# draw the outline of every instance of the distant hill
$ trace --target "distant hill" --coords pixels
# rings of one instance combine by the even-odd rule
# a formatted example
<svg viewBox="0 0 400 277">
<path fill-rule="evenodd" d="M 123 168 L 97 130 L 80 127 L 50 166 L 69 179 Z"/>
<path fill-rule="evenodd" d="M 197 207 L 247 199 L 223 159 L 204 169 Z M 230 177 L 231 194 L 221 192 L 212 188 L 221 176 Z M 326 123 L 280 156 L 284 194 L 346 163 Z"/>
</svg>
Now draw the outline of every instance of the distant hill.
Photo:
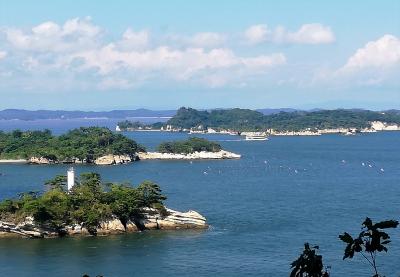
<svg viewBox="0 0 400 277">
<path fill-rule="evenodd" d="M 354 128 L 361 129 L 370 127 L 370 122 L 375 121 L 380 121 L 393 124 L 400 124 L 400 113 L 397 111 L 387 111 L 381 112 L 357 109 L 346 110 L 344 109 L 331 110 L 301 111 L 284 112 L 274 113 L 266 115 L 261 112 L 247 109 L 238 109 L 203 111 L 183 107 L 178 110 L 176 115 L 164 124 L 173 126 L 174 128 L 191 129 L 189 128 L 205 129 L 208 127 L 219 129 L 228 129 L 238 131 L 260 131 L 269 129 L 273 129 L 279 131 L 290 131 L 313 130 L 345 128 Z"/>
<path fill-rule="evenodd" d="M 266 108 L 264 109 L 257 109 L 255 110 L 265 115 L 276 114 L 282 112 L 293 112 L 300 111 L 292 108 L 282 108 L 272 109 Z"/>
<path fill-rule="evenodd" d="M 122 110 L 102 111 L 98 112 L 90 111 L 75 111 L 53 110 L 40 110 L 34 111 L 19 109 L 8 109 L 0 111 L 0 119 L 7 120 L 15 119 L 24 120 L 52 119 L 66 119 L 89 118 L 108 118 L 121 119 L 133 117 L 171 117 L 176 114 L 176 110 L 167 110 L 155 111 L 146 109 L 126 110 Z"/>
</svg>

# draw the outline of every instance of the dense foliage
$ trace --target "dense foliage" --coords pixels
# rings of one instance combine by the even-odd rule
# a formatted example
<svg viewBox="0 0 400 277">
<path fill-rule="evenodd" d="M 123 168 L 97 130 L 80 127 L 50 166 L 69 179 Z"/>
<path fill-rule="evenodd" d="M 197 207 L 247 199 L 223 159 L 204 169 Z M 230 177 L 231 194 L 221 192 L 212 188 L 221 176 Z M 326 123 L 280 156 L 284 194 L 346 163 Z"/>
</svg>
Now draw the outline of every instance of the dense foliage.
<svg viewBox="0 0 400 277">
<path fill-rule="evenodd" d="M 162 143 L 157 147 L 157 151 L 163 153 L 187 154 L 195 152 L 205 151 L 210 152 L 217 152 L 221 150 L 221 146 L 217 143 L 206 140 L 207 139 L 193 137 L 183 141 L 179 141 L 167 142 Z"/>
<path fill-rule="evenodd" d="M 342 109 L 334 110 L 325 110 L 309 112 L 298 111 L 296 112 L 282 112 L 274 114 L 266 115 L 256 111 L 245 109 L 214 110 L 210 112 L 206 111 L 199 111 L 194 109 L 181 107 L 178 111 L 177 114 L 165 124 L 178 128 L 200 128 L 205 129 L 209 127 L 216 129 L 228 129 L 238 131 L 260 131 L 269 129 L 273 129 L 279 131 L 296 131 L 309 129 L 311 130 L 341 128 L 365 128 L 370 126 L 370 121 L 380 121 L 390 123 L 400 124 L 400 114 L 395 111 L 379 112 L 364 110 L 346 110 Z"/>
<path fill-rule="evenodd" d="M 146 207 L 153 207 L 165 213 L 165 209 L 162 202 L 167 198 L 162 195 L 158 185 L 149 181 L 145 181 L 135 188 L 128 184 L 103 184 L 98 173 L 82 173 L 76 184 L 68 194 L 65 189 L 65 176 L 57 176 L 53 179 L 45 183 L 49 186 L 49 190 L 40 195 L 34 192 L 26 193 L 21 194 L 18 199 L 8 199 L 0 202 L 0 219 L 12 220 L 16 221 L 21 220 L 28 216 L 33 216 L 35 221 L 43 226 L 55 229 L 62 233 L 64 226 L 75 223 L 81 224 L 94 234 L 101 221 L 110 219 L 114 216 L 118 217 L 124 225 L 125 225 L 130 218 L 140 218 L 142 209 Z"/>
<path fill-rule="evenodd" d="M 85 128 L 81 127 L 70 131 L 60 136 L 53 136 L 49 130 L 39 131 L 29 131 L 23 132 L 18 130 L 8 133 L 0 132 L 0 158 L 7 159 L 26 159 L 34 156 L 45 157 L 53 160 L 57 160 L 61 161 L 76 158 L 80 160 L 92 161 L 98 157 L 108 154 L 129 155 L 133 155 L 137 152 L 143 150 L 141 146 L 138 146 L 136 142 L 120 134 L 115 134 L 106 128 L 94 127 Z"/>
</svg>

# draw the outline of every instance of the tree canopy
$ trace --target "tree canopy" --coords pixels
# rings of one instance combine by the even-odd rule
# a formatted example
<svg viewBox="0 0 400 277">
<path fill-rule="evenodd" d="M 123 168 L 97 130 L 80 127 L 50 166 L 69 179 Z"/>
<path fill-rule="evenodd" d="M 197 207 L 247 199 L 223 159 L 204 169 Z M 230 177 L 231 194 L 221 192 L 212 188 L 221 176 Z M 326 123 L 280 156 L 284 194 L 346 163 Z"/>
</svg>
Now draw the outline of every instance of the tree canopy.
<svg viewBox="0 0 400 277">
<path fill-rule="evenodd" d="M 203 151 L 210 152 L 217 152 L 221 150 L 221 146 L 216 142 L 212 142 L 202 138 L 193 137 L 183 141 L 178 141 L 166 142 L 162 143 L 157 147 L 157 151 L 163 153 L 186 154 Z"/>
<path fill-rule="evenodd" d="M 393 124 L 400 124 L 400 115 L 398 111 L 393 110 L 382 112 L 363 110 L 350 110 L 342 109 L 332 110 L 306 111 L 282 112 L 273 114 L 265 115 L 260 112 L 252 110 L 239 108 L 207 111 L 200 111 L 196 109 L 181 107 L 176 114 L 163 125 L 170 125 L 175 128 L 182 129 L 188 129 L 192 128 L 203 129 L 211 128 L 216 129 L 226 129 L 236 131 L 264 131 L 269 129 L 273 129 L 279 131 L 293 131 L 344 128 L 358 128 L 360 129 L 370 127 L 370 121 L 380 121 Z M 159 123 L 146 126 L 153 129 L 160 129 L 162 124 Z M 131 125 L 134 129 L 136 124 L 132 123 Z"/>
<path fill-rule="evenodd" d="M 85 160 L 90 162 L 99 157 L 107 154 L 126 155 L 133 155 L 140 150 L 143 151 L 143 147 L 139 145 L 134 141 L 120 134 L 116 134 L 105 128 L 95 127 L 80 128 L 71 130 L 67 133 L 60 136 L 53 136 L 49 130 L 39 131 L 23 131 L 16 130 L 9 133 L 0 132 L 0 158 L 7 159 L 25 159 L 36 156 L 47 158 L 51 160 L 60 161 L 74 159 Z"/>
<path fill-rule="evenodd" d="M 150 181 L 145 181 L 136 187 L 129 184 L 103 183 L 99 174 L 95 173 L 83 173 L 71 191 L 67 192 L 60 182 L 64 180 L 65 176 L 60 175 L 51 180 L 47 181 L 46 184 L 50 184 L 49 190 L 41 194 L 35 193 L 24 193 L 15 199 L 6 199 L 0 203 L 0 219 L 5 219 L 22 220 L 28 216 L 32 216 L 37 223 L 52 228 L 61 232 L 65 226 L 75 223 L 81 224 L 89 230 L 92 234 L 96 234 L 96 229 L 102 221 L 116 217 L 125 225 L 130 218 L 135 217 L 140 217 L 143 208 L 156 208 L 164 215 L 166 210 L 162 202 L 167 199 L 162 193 L 160 188 L 157 184 Z"/>
</svg>

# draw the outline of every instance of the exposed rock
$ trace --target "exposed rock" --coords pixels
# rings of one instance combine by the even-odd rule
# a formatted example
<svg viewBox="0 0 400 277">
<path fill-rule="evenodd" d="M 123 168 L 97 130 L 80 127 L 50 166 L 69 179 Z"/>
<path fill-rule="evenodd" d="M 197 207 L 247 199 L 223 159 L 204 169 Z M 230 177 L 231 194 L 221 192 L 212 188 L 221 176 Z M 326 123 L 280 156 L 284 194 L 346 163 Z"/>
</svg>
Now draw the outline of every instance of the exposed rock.
<svg viewBox="0 0 400 277">
<path fill-rule="evenodd" d="M 53 164 L 59 162 L 48 158 L 42 157 L 32 157 L 29 159 L 29 163 L 34 164 Z"/>
<path fill-rule="evenodd" d="M 209 228 L 205 218 L 196 211 L 181 212 L 169 209 L 166 209 L 168 215 L 162 215 L 158 210 L 151 208 L 144 208 L 141 218 L 133 218 L 126 223 L 125 227 L 120 220 L 116 218 L 112 218 L 106 221 L 100 223 L 96 231 L 97 235 L 103 235 L 127 233 L 137 232 L 141 230 L 155 230 L 159 229 L 164 230 L 187 229 L 204 229 Z M 24 221 L 17 224 L 10 222 L 0 221 L 0 237 L 16 236 L 20 237 L 37 238 L 42 238 L 57 237 L 63 234 L 71 236 L 78 235 L 88 236 L 91 233 L 81 224 L 76 224 L 65 227 L 61 232 L 57 232 L 56 230 L 35 224 L 35 223 L 32 217 L 27 217 Z"/>
<path fill-rule="evenodd" d="M 142 152 L 138 153 L 139 160 L 150 160 L 154 159 L 165 160 L 185 160 L 208 159 L 237 159 L 241 157 L 241 155 L 230 152 L 223 150 L 216 152 L 208 152 L 204 151 L 185 154 L 163 153 L 157 152 Z"/>
<path fill-rule="evenodd" d="M 90 235 L 89 231 L 84 227 L 80 224 L 75 224 L 71 226 L 68 226 L 65 228 L 68 235 Z"/>
<path fill-rule="evenodd" d="M 371 129 L 378 131 L 398 131 L 400 130 L 400 126 L 395 124 L 391 124 L 391 125 L 385 122 L 378 121 L 375 121 L 371 122 Z"/>
<path fill-rule="evenodd" d="M 153 209 L 147 208 L 143 218 L 140 223 L 147 229 L 165 229 L 169 230 L 174 229 L 203 229 L 208 227 L 206 220 L 202 215 L 195 211 L 190 211 L 182 213 L 171 209 L 166 209 L 168 214 L 166 217 L 162 216 L 157 210 Z"/>
<path fill-rule="evenodd" d="M 104 222 L 101 222 L 99 228 L 97 228 L 97 234 L 102 235 L 112 234 L 123 233 L 125 232 L 125 228 L 119 219 L 115 218 Z"/>
<path fill-rule="evenodd" d="M 10 222 L 0 221 L 0 233 L 11 234 L 18 236 L 33 238 L 42 238 L 46 232 L 35 227 L 30 219 L 27 219 L 26 221 L 19 224 L 12 223 Z"/>
<path fill-rule="evenodd" d="M 130 233 L 131 232 L 135 232 L 140 231 L 140 230 L 134 222 L 130 220 L 128 220 L 128 222 L 126 224 L 126 232 Z"/>
<path fill-rule="evenodd" d="M 131 162 L 134 160 L 131 156 L 125 155 L 114 155 L 110 154 L 98 158 L 93 162 L 97 165 L 106 165 L 123 164 Z"/>
</svg>

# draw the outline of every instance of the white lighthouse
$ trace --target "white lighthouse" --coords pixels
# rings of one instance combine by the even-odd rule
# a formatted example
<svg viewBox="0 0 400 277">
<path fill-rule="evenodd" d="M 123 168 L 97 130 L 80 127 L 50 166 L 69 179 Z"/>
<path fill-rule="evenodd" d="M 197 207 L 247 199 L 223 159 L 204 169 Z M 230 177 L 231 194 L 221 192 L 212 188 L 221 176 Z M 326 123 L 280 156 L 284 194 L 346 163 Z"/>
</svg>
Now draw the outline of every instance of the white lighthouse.
<svg viewBox="0 0 400 277">
<path fill-rule="evenodd" d="M 68 191 L 70 191 L 74 185 L 75 183 L 75 175 L 74 168 L 72 167 L 68 169 L 67 174 L 67 183 Z"/>
</svg>

